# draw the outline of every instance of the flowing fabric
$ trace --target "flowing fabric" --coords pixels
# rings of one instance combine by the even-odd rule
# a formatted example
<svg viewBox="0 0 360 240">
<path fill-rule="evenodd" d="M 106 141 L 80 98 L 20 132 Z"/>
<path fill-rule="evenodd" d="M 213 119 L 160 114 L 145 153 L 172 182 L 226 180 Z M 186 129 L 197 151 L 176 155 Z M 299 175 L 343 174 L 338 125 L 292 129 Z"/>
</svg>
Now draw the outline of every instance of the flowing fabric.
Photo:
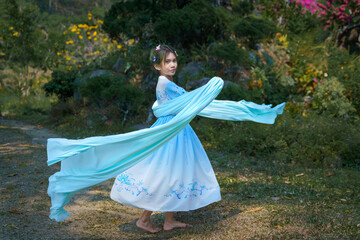
<svg viewBox="0 0 360 240">
<path fill-rule="evenodd" d="M 259 105 L 242 101 L 238 102 L 224 101 L 213 101 L 220 92 L 223 86 L 223 80 L 215 76 L 206 85 L 172 100 L 153 107 L 155 116 L 164 116 L 174 114 L 177 115 L 164 125 L 123 134 L 93 137 L 77 140 L 72 140 L 61 138 L 54 138 L 48 139 L 47 149 L 48 159 L 48 166 L 61 161 L 61 170 L 49 177 L 48 193 L 51 198 L 50 218 L 60 221 L 70 216 L 63 208 L 76 192 L 112 178 L 144 159 L 153 152 L 175 136 L 197 115 L 220 119 L 239 121 L 247 120 L 269 124 L 273 123 L 277 115 L 283 113 L 284 103 L 273 108 L 269 105 Z"/>
</svg>

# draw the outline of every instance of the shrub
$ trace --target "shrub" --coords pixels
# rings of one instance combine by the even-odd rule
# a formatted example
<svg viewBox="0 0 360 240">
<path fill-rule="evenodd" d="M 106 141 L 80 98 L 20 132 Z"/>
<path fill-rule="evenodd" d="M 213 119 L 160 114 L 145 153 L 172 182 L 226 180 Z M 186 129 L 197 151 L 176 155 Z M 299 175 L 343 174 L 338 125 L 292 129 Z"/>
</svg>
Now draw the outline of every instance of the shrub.
<svg viewBox="0 0 360 240">
<path fill-rule="evenodd" d="M 264 19 L 252 16 L 250 16 L 250 17 L 238 19 L 232 26 L 232 30 L 238 38 L 245 38 L 245 42 L 250 48 L 254 48 L 256 43 L 257 43 L 261 40 L 265 39 L 266 37 L 270 37 L 274 35 L 277 29 L 276 30 L 276 25 L 271 21 Z"/>
<path fill-rule="evenodd" d="M 227 65 L 232 65 L 237 64 L 246 68 L 248 68 L 251 66 L 251 62 L 249 54 L 243 49 L 236 44 L 237 43 L 233 41 L 229 41 L 227 42 L 215 44 L 211 46 L 209 51 L 209 55 L 214 58 L 219 62 L 223 62 Z"/>
<path fill-rule="evenodd" d="M 144 95 L 142 91 L 135 86 L 133 86 L 126 82 L 126 81 L 123 75 L 109 76 L 103 75 L 91 78 L 88 78 L 84 83 L 80 84 L 79 89 L 80 92 L 83 97 L 87 98 L 89 104 L 93 104 L 98 107 L 103 108 L 109 105 L 116 105 L 119 112 L 124 113 L 127 115 L 128 113 L 133 114 L 138 113 L 142 109 L 144 100 Z"/>
<path fill-rule="evenodd" d="M 333 116 L 340 116 L 342 117 L 356 111 L 355 110 L 350 101 L 344 96 L 345 90 L 344 86 L 334 77 L 327 79 L 322 81 L 316 88 L 313 97 L 313 107 L 320 113 L 327 111 Z"/>
<path fill-rule="evenodd" d="M 328 64 L 328 70 L 329 76 L 335 76 L 343 85 L 345 89 L 345 95 L 351 102 L 357 111 L 358 116 L 360 113 L 360 83 L 359 79 L 360 73 L 360 57 L 349 54 L 349 52 L 340 50 L 335 48 L 330 48 L 329 55 L 330 55 L 327 60 Z"/>
<path fill-rule="evenodd" d="M 300 116 L 292 117 L 285 111 L 284 114 L 278 117 L 274 125 L 269 125 L 250 122 L 236 122 L 224 121 L 202 118 L 198 118 L 192 122 L 192 126 L 197 133 L 203 144 L 208 149 L 220 151 L 241 153 L 242 155 L 255 157 L 278 162 L 301 165 L 308 167 L 340 167 L 345 166 L 360 167 L 360 154 L 356 147 L 359 143 L 360 134 L 357 130 L 360 126 L 360 122 L 355 122 L 351 123 L 341 118 L 333 118 L 327 114 L 320 115 L 308 113 Z"/>
<path fill-rule="evenodd" d="M 207 44 L 221 39 L 226 31 L 222 31 L 226 29 L 230 13 L 225 13 L 224 9 L 215 7 L 203 1 L 194 1 L 180 9 L 174 9 L 162 13 L 156 20 L 153 26 L 154 36 L 163 42 L 168 42 L 172 45 L 178 47 L 187 48 L 194 44 L 197 45 Z"/>
<path fill-rule="evenodd" d="M 60 100 L 64 101 L 69 98 L 73 96 L 74 92 L 74 82 L 77 76 L 78 72 L 76 71 L 70 71 L 54 70 L 51 76 L 51 81 L 43 85 L 43 88 L 47 94 L 47 95 L 51 94 L 55 94 Z"/>
</svg>

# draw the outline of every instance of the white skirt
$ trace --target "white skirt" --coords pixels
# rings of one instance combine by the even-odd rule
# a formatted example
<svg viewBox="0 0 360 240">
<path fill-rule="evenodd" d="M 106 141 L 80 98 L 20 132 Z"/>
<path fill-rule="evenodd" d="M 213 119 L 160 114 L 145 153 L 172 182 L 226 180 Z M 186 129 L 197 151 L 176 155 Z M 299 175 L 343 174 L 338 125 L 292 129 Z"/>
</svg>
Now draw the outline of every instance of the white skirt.
<svg viewBox="0 0 360 240">
<path fill-rule="evenodd" d="M 151 211 L 162 211 L 166 212 L 194 210 L 205 206 L 217 201 L 221 200 L 220 188 L 207 155 L 195 133 L 188 124 L 180 133 L 157 150 L 144 160 L 117 176 L 111 191 L 110 197 L 115 201 L 127 205 Z M 174 115 L 161 117 L 157 120 L 152 127 L 164 124 L 172 119 Z"/>
</svg>

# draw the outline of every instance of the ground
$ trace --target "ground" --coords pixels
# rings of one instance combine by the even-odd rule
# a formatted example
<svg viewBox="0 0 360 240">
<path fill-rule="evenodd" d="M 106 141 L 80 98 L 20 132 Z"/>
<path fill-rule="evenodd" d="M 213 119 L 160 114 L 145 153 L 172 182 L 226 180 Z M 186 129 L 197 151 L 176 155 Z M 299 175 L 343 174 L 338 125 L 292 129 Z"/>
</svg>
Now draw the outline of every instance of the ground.
<svg viewBox="0 0 360 240">
<path fill-rule="evenodd" d="M 46 138 L 57 135 L 39 126 L 26 125 L 20 122 L 1 120 L 0 125 L 0 239 L 203 239 L 360 239 L 359 171 L 351 169 L 321 169 L 291 168 L 259 163 L 254 164 L 251 160 L 242 162 L 232 156 L 215 153 L 209 153 L 221 187 L 223 200 L 199 210 L 175 214 L 178 220 L 192 224 L 192 228 L 160 232 L 156 234 L 149 234 L 135 227 L 135 222 L 143 211 L 122 205 L 111 200 L 109 195 L 113 180 L 108 181 L 75 195 L 66 209 L 72 216 L 61 222 L 56 222 L 48 218 L 50 203 L 50 199 L 47 194 L 48 177 L 59 170 L 59 164 L 48 167 L 46 163 Z M 155 213 L 152 220 L 160 226 L 164 220 L 164 213 Z"/>
</svg>

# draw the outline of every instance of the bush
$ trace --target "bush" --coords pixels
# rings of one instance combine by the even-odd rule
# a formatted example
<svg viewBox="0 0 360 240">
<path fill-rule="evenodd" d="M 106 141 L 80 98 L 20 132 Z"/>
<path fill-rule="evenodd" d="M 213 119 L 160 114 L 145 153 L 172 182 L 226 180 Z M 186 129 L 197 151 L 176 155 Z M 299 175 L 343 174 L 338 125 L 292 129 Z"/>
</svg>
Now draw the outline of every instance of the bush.
<svg viewBox="0 0 360 240">
<path fill-rule="evenodd" d="M 156 20 L 153 27 L 154 32 L 154 36 L 163 42 L 168 42 L 172 45 L 178 47 L 187 48 L 194 44 L 197 46 L 210 43 L 221 39 L 226 31 L 222 31 L 226 29 L 226 27 L 230 14 L 226 13 L 223 8 L 217 8 L 203 1 L 194 1 L 180 9 L 174 9 L 162 13 Z"/>
<path fill-rule="evenodd" d="M 330 47 L 330 55 L 327 60 L 328 64 L 328 72 L 329 76 L 337 77 L 337 80 L 340 81 L 345 89 L 344 94 L 350 101 L 355 108 L 359 116 L 360 112 L 360 83 L 359 79 L 360 73 L 360 56 L 354 56 L 350 54 L 346 51 L 342 51 L 331 46 Z"/>
<path fill-rule="evenodd" d="M 61 100 L 64 101 L 69 98 L 73 96 L 74 92 L 74 82 L 77 76 L 78 72 L 76 71 L 72 71 L 54 70 L 51 76 L 51 81 L 43 85 L 43 88 L 47 94 L 47 95 L 54 94 Z"/>
<path fill-rule="evenodd" d="M 87 98 L 89 105 L 93 104 L 100 108 L 103 108 L 110 105 L 116 105 L 119 112 L 127 114 L 129 113 L 132 114 L 138 113 L 143 107 L 144 99 L 144 95 L 142 91 L 135 86 L 133 86 L 126 82 L 125 77 L 121 75 L 109 76 L 102 75 L 96 77 L 88 78 L 84 83 L 80 84 L 79 89 L 80 93 L 83 97 Z"/>
<path fill-rule="evenodd" d="M 245 41 L 247 45 L 251 48 L 255 48 L 256 43 L 257 43 L 266 38 L 266 37 L 270 37 L 274 35 L 276 33 L 277 29 L 275 24 L 271 21 L 264 19 L 252 16 L 250 16 L 250 17 L 238 19 L 232 26 L 232 30 L 238 38 L 245 38 Z"/>
<path fill-rule="evenodd" d="M 345 90 L 344 86 L 334 77 L 327 79 L 323 80 L 316 88 L 313 97 L 313 107 L 320 113 L 327 112 L 334 116 L 339 116 L 343 117 L 355 112 L 355 108 L 353 107 L 351 103 L 344 94 Z"/>
<path fill-rule="evenodd" d="M 258 66 L 252 69 L 250 81 L 248 88 L 234 84 L 229 84 L 225 86 L 219 95 L 218 99 L 239 101 L 243 99 L 249 101 L 260 103 L 272 104 L 274 105 L 286 102 L 295 91 L 294 86 L 289 84 L 288 82 L 282 81 L 281 77 L 278 77 L 277 74 L 273 71 L 271 66 L 261 66 L 263 67 Z"/>
<path fill-rule="evenodd" d="M 223 43 L 215 44 L 210 47 L 209 53 L 210 57 L 211 57 L 215 58 L 218 62 L 222 62 L 226 64 L 227 65 L 232 65 L 236 64 L 242 66 L 249 69 L 252 63 L 249 55 L 245 50 L 241 48 L 233 41 L 229 41 Z"/>
<path fill-rule="evenodd" d="M 192 122 L 192 126 L 199 136 L 204 146 L 209 149 L 219 151 L 240 153 L 243 155 L 266 159 L 268 161 L 272 161 L 302 165 L 308 167 L 331 167 L 354 166 L 360 167 L 360 154 L 356 147 L 359 142 L 360 134 L 358 130 L 360 127 L 360 122 L 349 123 L 343 119 L 335 118 L 325 114 L 319 115 L 308 113 L 304 116 L 298 116 L 293 118 L 286 112 L 277 118 L 274 125 L 268 125 L 251 122 L 238 122 L 222 121 L 203 118 L 198 118 Z"/>
</svg>

